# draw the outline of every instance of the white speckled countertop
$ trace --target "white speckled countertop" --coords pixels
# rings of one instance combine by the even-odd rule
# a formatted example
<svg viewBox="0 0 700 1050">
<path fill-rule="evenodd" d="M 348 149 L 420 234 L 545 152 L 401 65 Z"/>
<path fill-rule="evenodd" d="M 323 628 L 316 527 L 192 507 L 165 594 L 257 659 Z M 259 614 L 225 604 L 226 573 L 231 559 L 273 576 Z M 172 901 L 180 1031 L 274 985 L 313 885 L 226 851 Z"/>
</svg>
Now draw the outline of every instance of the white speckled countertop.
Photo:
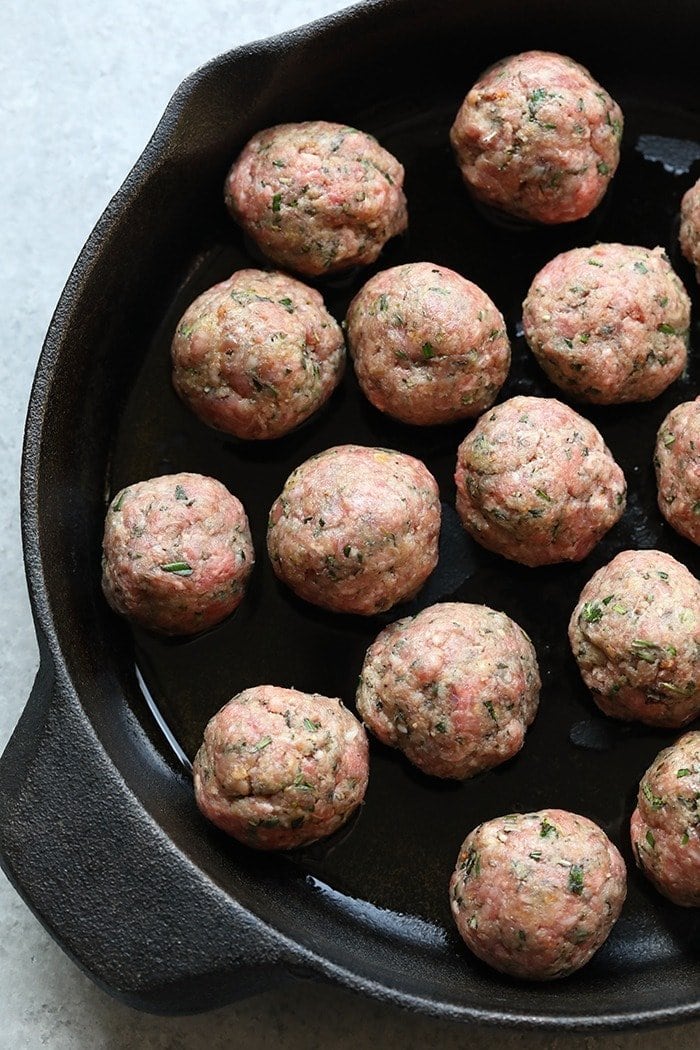
<svg viewBox="0 0 700 1050">
<path fill-rule="evenodd" d="M 0 67 L 0 114 L 2 118 L 0 298 L 6 323 L 0 362 L 0 492 L 0 561 L 3 566 L 0 615 L 6 638 L 0 652 L 0 749 L 5 745 L 30 690 L 38 659 L 23 574 L 19 534 L 18 483 L 22 428 L 34 369 L 51 314 L 70 269 L 94 223 L 142 149 L 176 86 L 199 64 L 230 47 L 286 29 L 347 6 L 330 0 L 138 0 L 116 0 L 107 6 L 94 0 L 73 0 L 66 4 L 4 0 L 0 17 L 3 57 Z M 272 991 L 211 1014 L 189 1018 L 158 1018 L 136 1013 L 100 992 L 59 950 L 4 879 L 0 875 L 0 1049 L 119 1050 L 126 1048 L 177 1050 L 225 1047 L 354 1048 L 368 1044 L 383 1048 L 444 1047 L 538 1047 L 655 1050 L 672 1045 L 681 1050 L 700 1046 L 700 1023 L 654 1032 L 588 1037 L 477 1030 L 416 1016 L 339 990 L 305 983 Z"/>
</svg>

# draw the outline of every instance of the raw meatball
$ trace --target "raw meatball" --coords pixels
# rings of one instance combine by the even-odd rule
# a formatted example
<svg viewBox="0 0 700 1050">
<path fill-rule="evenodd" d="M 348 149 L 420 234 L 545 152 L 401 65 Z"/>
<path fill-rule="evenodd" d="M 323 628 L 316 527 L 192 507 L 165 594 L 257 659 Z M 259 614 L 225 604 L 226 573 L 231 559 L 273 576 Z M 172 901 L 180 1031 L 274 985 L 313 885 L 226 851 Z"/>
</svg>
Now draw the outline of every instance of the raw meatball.
<svg viewBox="0 0 700 1050">
<path fill-rule="evenodd" d="M 561 223 L 584 218 L 599 204 L 617 167 L 623 120 L 619 106 L 583 67 L 568 57 L 546 52 L 531 51 L 503 59 L 484 73 L 465 98 L 451 131 L 451 141 L 464 180 L 476 199 L 520 218 L 543 223 Z"/>
<path fill-rule="evenodd" d="M 673 409 L 664 420 L 657 435 L 654 461 L 657 479 L 659 508 L 666 519 L 675 530 L 695 543 L 700 545 L 700 397 L 694 401 L 682 404 Z"/>
<path fill-rule="evenodd" d="M 269 514 L 268 549 L 275 573 L 299 596 L 328 610 L 372 615 L 416 595 L 437 564 L 441 511 L 437 483 L 421 461 L 395 451 L 350 445 L 329 449 L 303 463 L 291 474 Z"/>
<path fill-rule="evenodd" d="M 356 698 L 357 710 L 364 722 L 384 744 L 399 748 L 420 770 L 436 776 L 463 779 L 506 761 L 519 751 L 538 707 L 540 679 L 535 651 L 528 637 L 509 616 L 480 605 L 445 603 L 429 607 L 414 617 L 403 618 L 382 631 L 366 654 Z"/>
<path fill-rule="evenodd" d="M 697 280 L 700 281 L 700 178 L 685 194 L 681 202 L 681 221 L 679 235 L 680 246 L 684 257 L 695 267 Z"/>
<path fill-rule="evenodd" d="M 518 396 L 495 407 L 481 418 L 459 447 L 455 480 L 457 488 L 457 509 L 465 529 L 483 546 L 510 559 L 532 566 L 583 559 L 622 515 L 625 505 L 626 489 L 624 477 L 596 428 L 572 409 L 553 399 Z"/>
<path fill-rule="evenodd" d="M 273 686 L 260 686 L 238 693 L 210 720 L 194 762 L 194 785 L 197 804 L 207 819 L 238 840 L 257 849 L 289 849 L 327 837 L 343 825 L 362 802 L 368 782 L 368 743 L 363 727 L 340 700 Z"/>
<path fill-rule="evenodd" d="M 596 824 L 584 817 L 555 809 L 525 814 L 513 814 L 486 822 L 470 833 L 464 841 L 450 885 L 450 901 L 455 922 L 465 943 L 478 957 L 499 971 L 521 978 L 544 980 L 567 976 L 587 963 L 607 938 L 620 913 L 626 894 L 626 869 L 620 853 Z"/>
<path fill-rule="evenodd" d="M 167 635 L 192 634 L 213 626 L 231 613 L 241 603 L 255 559 L 247 517 L 240 501 L 215 479 L 191 473 L 178 473 L 135 483 L 116 494 L 108 510 L 103 538 L 102 589 L 112 609 L 142 626 Z"/>
<path fill-rule="evenodd" d="M 363 392 L 376 408 L 406 423 L 422 425 L 438 424 L 478 415 L 492 404 L 507 376 L 510 360 L 510 347 L 503 317 L 488 296 L 477 286 L 451 270 L 428 263 L 412 263 L 376 274 L 361 290 L 350 305 L 347 318 L 347 334 L 357 376 Z"/>
<path fill-rule="evenodd" d="M 320 275 L 371 263 L 376 259 L 387 241 L 407 228 L 406 201 L 402 190 L 404 171 L 400 163 L 371 136 L 348 126 L 321 121 L 279 125 L 258 133 L 251 139 L 229 172 L 225 186 L 225 202 L 232 215 L 268 258 L 281 266 L 309 275 Z"/>
<path fill-rule="evenodd" d="M 550 380 L 574 398 L 602 405 L 651 400 L 668 387 L 685 369 L 690 319 L 690 299 L 661 248 L 649 249 L 618 244 L 598 244 L 590 248 L 578 248 L 554 257 L 535 277 L 523 306 L 524 333 L 530 348 Z"/>
<path fill-rule="evenodd" d="M 668 554 L 653 550 L 623 551 L 593 576 L 583 590 L 569 623 L 569 638 L 584 681 L 598 706 L 608 715 L 623 720 L 637 720 L 650 725 L 674 728 L 682 726 L 700 713 L 700 584 L 685 567 Z"/>
<path fill-rule="evenodd" d="M 640 782 L 637 806 L 631 818 L 631 837 L 638 865 L 658 890 L 676 904 L 688 907 L 700 907 L 700 732 L 689 732 L 671 746 L 661 751 Z"/>
<path fill-rule="evenodd" d="M 330 396 L 341 378 L 345 359 L 344 339 L 336 321 L 326 310 L 320 294 L 287 275 L 256 270 L 243 270 L 204 292 L 191 304 L 179 323 L 172 344 L 173 382 L 178 395 L 206 424 L 245 439 L 272 439 L 286 434 L 312 415 Z"/>
</svg>

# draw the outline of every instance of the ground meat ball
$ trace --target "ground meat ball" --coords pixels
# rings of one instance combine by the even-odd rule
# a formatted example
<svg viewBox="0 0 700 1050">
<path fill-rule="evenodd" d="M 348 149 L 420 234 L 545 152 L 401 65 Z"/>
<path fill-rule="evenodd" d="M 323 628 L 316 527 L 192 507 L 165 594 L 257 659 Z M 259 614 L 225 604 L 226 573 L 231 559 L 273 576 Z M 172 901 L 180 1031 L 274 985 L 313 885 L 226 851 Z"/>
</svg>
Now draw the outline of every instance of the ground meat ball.
<svg viewBox="0 0 700 1050">
<path fill-rule="evenodd" d="M 254 562 L 254 553 L 246 514 L 240 501 L 215 479 L 191 473 L 177 473 L 133 484 L 116 494 L 107 513 L 103 540 L 102 587 L 111 608 L 143 627 L 169 635 L 192 634 L 213 626 L 231 613 L 241 603 Z"/>
<path fill-rule="evenodd" d="M 659 508 L 666 519 L 675 530 L 695 543 L 700 545 L 700 397 L 694 401 L 679 405 L 670 412 L 662 424 L 657 435 L 654 461 L 657 479 Z"/>
<path fill-rule="evenodd" d="M 524 333 L 530 348 L 550 380 L 573 397 L 593 403 L 608 404 L 649 400 L 659 395 L 686 367 L 691 301 L 661 248 L 649 249 L 618 244 L 598 244 L 590 248 L 578 248 L 554 257 L 535 277 L 523 306 Z"/>
<path fill-rule="evenodd" d="M 626 489 L 624 476 L 594 425 L 557 400 L 518 396 L 496 407 L 481 418 L 459 448 L 456 473 L 457 509 L 465 529 L 483 546 L 510 559 L 532 566 L 583 559 L 624 512 Z"/>
<path fill-rule="evenodd" d="M 192 303 L 178 324 L 172 345 L 173 382 L 178 395 L 206 424 L 245 439 L 268 439 L 283 436 L 309 417 L 329 398 L 341 378 L 345 359 L 344 339 L 336 321 L 325 309 L 321 294 L 286 275 L 256 270 L 243 270 L 204 292 Z"/>
<path fill-rule="evenodd" d="M 340 700 L 273 686 L 261 686 L 245 690 L 232 698 L 207 724 L 203 743 L 194 760 L 194 785 L 197 804 L 204 815 L 222 830 L 247 845 L 260 849 L 289 849 L 327 837 L 343 825 L 362 802 L 368 782 L 368 743 L 363 727 Z"/>
<path fill-rule="evenodd" d="M 402 165 L 371 136 L 348 126 L 321 121 L 280 125 L 260 132 L 252 138 L 230 170 L 225 185 L 225 201 L 230 212 L 265 255 L 279 265 L 308 275 L 320 275 L 374 262 L 387 241 L 407 228 L 406 201 L 402 190 L 404 173 Z"/>
<path fill-rule="evenodd" d="M 275 573 L 299 596 L 315 604 L 334 611 L 370 615 L 414 596 L 437 564 L 441 515 L 438 486 L 422 462 L 396 451 L 349 445 L 329 449 L 306 461 L 291 474 L 269 514 L 268 549 Z"/>
<path fill-rule="evenodd" d="M 637 806 L 631 818 L 631 838 L 638 865 L 658 890 L 676 904 L 688 907 L 700 907 L 700 732 L 689 732 L 657 756 L 640 783 Z"/>
<path fill-rule="evenodd" d="M 476 604 L 445 603 L 429 607 L 414 617 L 403 618 L 382 631 L 366 654 L 356 698 L 357 710 L 365 723 L 383 743 L 399 748 L 420 769 L 435 776 L 463 779 L 506 761 L 519 751 L 538 707 L 540 679 L 535 651 L 528 637 L 507 615 Z"/>
<path fill-rule="evenodd" d="M 555 809 L 526 814 L 513 814 L 486 822 L 470 833 L 464 841 L 450 885 L 450 901 L 455 922 L 465 943 L 478 957 L 499 971 L 521 978 L 545 980 L 566 976 L 586 964 L 607 938 L 620 913 L 626 894 L 626 867 L 617 849 L 596 824 L 582 816 Z"/>
<path fill-rule="evenodd" d="M 623 120 L 619 106 L 582 66 L 566 56 L 538 51 L 531 51 L 503 59 L 482 74 L 465 99 L 452 128 L 451 140 L 464 181 L 476 199 L 522 219 L 552 224 L 585 218 L 600 202 L 617 167 Z"/>
<path fill-rule="evenodd" d="M 569 639 L 583 678 L 597 705 L 608 715 L 622 720 L 637 720 L 653 726 L 679 727 L 693 719 L 700 711 L 700 584 L 685 567 L 668 554 L 653 550 L 624 551 L 593 575 L 582 591 L 569 625 Z"/>
<path fill-rule="evenodd" d="M 681 202 L 681 220 L 679 236 L 680 246 L 684 256 L 695 268 L 698 281 L 700 281 L 700 178 L 685 194 Z"/>
<path fill-rule="evenodd" d="M 451 270 L 428 263 L 412 263 L 379 273 L 363 287 L 350 305 L 347 318 L 347 334 L 358 380 L 366 396 L 378 409 L 407 423 L 422 425 L 438 424 L 478 415 L 493 403 L 507 375 L 510 362 L 510 347 L 503 317 L 488 296 L 477 286 Z"/>
</svg>

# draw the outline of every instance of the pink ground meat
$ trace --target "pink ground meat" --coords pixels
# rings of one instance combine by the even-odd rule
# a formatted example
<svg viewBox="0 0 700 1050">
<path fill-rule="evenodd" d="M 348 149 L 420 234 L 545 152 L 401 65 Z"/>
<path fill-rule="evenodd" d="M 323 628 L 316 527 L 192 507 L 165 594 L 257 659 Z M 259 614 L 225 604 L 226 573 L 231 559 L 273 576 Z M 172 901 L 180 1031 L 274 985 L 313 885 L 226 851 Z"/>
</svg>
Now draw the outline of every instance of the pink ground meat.
<svg viewBox="0 0 700 1050">
<path fill-rule="evenodd" d="M 700 282 L 700 178 L 685 194 L 681 203 L 681 218 L 679 236 L 680 246 L 684 256 L 695 268 L 697 278 Z"/>
<path fill-rule="evenodd" d="M 359 446 L 347 445 L 329 449 L 303 463 L 291 474 L 269 514 L 268 549 L 275 573 L 299 596 L 328 610 L 370 615 L 416 595 L 437 564 L 441 511 L 437 483 L 422 462 L 396 451 Z"/>
<path fill-rule="evenodd" d="M 340 327 L 326 309 L 319 293 L 285 274 L 244 269 L 204 292 L 193 302 L 179 322 L 172 343 L 173 382 L 178 395 L 206 424 L 244 439 L 268 439 L 280 437 L 298 426 L 325 403 L 341 379 L 345 360 L 345 347 Z"/>
<path fill-rule="evenodd" d="M 177 473 L 133 484 L 117 493 L 108 509 L 103 537 L 102 589 L 113 609 L 141 626 L 166 634 L 192 634 L 214 625 L 230 614 L 241 602 L 255 560 L 247 516 L 241 503 L 217 480 L 192 473 Z"/>
<path fill-rule="evenodd" d="M 347 319 L 347 335 L 355 369 L 362 390 L 376 408 L 407 423 L 422 425 L 438 424 L 478 415 L 492 404 L 506 378 L 510 362 L 510 347 L 503 317 L 488 296 L 480 288 L 453 271 L 430 263 L 412 263 L 381 272 L 369 280 L 350 304 Z"/>
<path fill-rule="evenodd" d="M 463 779 L 506 761 L 519 751 L 538 707 L 540 679 L 534 647 L 520 627 L 504 614 L 480 605 L 447 603 L 430 606 L 416 616 L 402 619 L 383 630 L 366 653 L 355 702 L 362 720 L 383 743 L 399 748 L 421 771 L 435 776 Z"/>
<path fill-rule="evenodd" d="M 569 639 L 583 678 L 596 703 L 606 714 L 619 719 L 640 721 L 650 725 L 672 728 L 682 726 L 700 714 L 700 585 L 688 569 L 666 553 L 653 550 L 623 551 L 595 574 L 583 589 L 569 623 Z"/>
<path fill-rule="evenodd" d="M 237 694 L 210 720 L 194 762 L 194 783 L 196 802 L 205 817 L 228 834 L 254 848 L 268 850 L 290 849 L 327 837 L 343 825 L 362 802 L 368 782 L 368 743 L 363 727 L 340 700 L 273 686 L 258 686 Z"/>
<path fill-rule="evenodd" d="M 679 405 L 668 414 L 658 431 L 654 460 L 658 490 L 658 505 L 665 518 L 675 530 L 696 544 L 700 544 L 700 397 L 695 400 Z"/>
<path fill-rule="evenodd" d="M 671 746 L 661 751 L 641 780 L 637 804 L 631 819 L 631 838 L 638 865 L 658 890 L 676 904 L 687 907 L 700 907 L 700 732 L 688 732 Z"/>
<path fill-rule="evenodd" d="M 619 244 L 597 244 L 589 248 L 577 248 L 554 257 L 535 277 L 523 305 L 523 325 L 528 344 L 550 380 L 574 398 L 600 404 L 611 404 L 649 400 L 658 396 L 682 373 L 686 365 L 691 301 L 662 248 L 649 249 Z"/>
<path fill-rule="evenodd" d="M 521 219 L 550 224 L 583 219 L 599 204 L 618 165 L 623 119 L 619 106 L 582 65 L 565 56 L 541 51 L 530 51 L 501 60 L 483 74 L 465 97 L 451 131 L 451 141 L 463 177 L 474 198 Z"/>
<path fill-rule="evenodd" d="M 404 173 L 401 164 L 370 135 L 347 126 L 319 120 L 303 123 L 278 125 L 258 133 L 251 139 L 228 173 L 225 186 L 225 202 L 232 215 L 268 258 L 282 267 L 308 275 L 320 275 L 374 262 L 387 241 L 407 228 L 406 201 L 402 190 Z"/>
<path fill-rule="evenodd" d="M 454 919 L 465 943 L 480 959 L 502 972 L 521 978 L 545 980 L 566 976 L 586 964 L 606 940 L 621 911 L 626 895 L 626 870 L 621 855 L 602 830 L 588 818 L 554 809 L 526 814 L 513 814 L 486 822 L 470 833 L 463 843 L 450 884 L 450 901 Z"/>
<path fill-rule="evenodd" d="M 457 509 L 465 529 L 481 545 L 512 560 L 533 566 L 583 559 L 607 531 L 620 519 L 625 507 L 626 487 L 624 477 L 594 425 L 555 399 L 516 396 L 485 413 L 459 447 L 455 480 L 457 488 Z"/>
</svg>

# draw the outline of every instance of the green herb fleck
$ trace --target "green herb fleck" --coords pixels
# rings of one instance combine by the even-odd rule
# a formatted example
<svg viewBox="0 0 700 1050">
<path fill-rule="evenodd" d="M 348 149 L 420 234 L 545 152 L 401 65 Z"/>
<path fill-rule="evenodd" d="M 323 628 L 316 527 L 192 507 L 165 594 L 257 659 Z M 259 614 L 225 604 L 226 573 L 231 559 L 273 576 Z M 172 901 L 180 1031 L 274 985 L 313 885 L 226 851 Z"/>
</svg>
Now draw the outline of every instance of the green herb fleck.
<svg viewBox="0 0 700 1050">
<path fill-rule="evenodd" d="M 127 489 L 124 489 L 119 495 L 117 500 L 114 504 L 112 508 L 112 512 L 115 513 L 120 511 L 122 507 L 125 497 Z"/>
<path fill-rule="evenodd" d="M 477 877 L 481 871 L 480 856 L 477 850 L 471 847 L 465 860 L 462 865 L 462 868 L 466 877 L 468 877 L 473 874 Z"/>
<path fill-rule="evenodd" d="M 544 817 L 540 824 L 540 837 L 547 838 L 553 836 L 558 838 L 558 829 Z"/>
<path fill-rule="evenodd" d="M 681 839 L 681 845 L 684 846 L 688 844 L 689 840 L 689 835 L 687 831 L 685 831 L 682 836 Z"/>
<path fill-rule="evenodd" d="M 346 545 L 343 550 L 344 555 L 346 558 L 350 557 L 351 552 L 351 548 L 352 549 L 350 545 Z"/>
<path fill-rule="evenodd" d="M 642 274 L 648 274 L 648 269 L 644 262 L 638 261 L 634 263 L 634 270 Z"/>
<path fill-rule="evenodd" d="M 584 345 L 588 343 L 590 338 L 590 333 L 581 333 L 580 332 L 579 337 L 580 342 L 584 344 Z"/>
<path fill-rule="evenodd" d="M 665 804 L 664 799 L 654 794 L 646 781 L 642 783 L 642 792 L 644 796 L 653 808 L 662 808 Z"/>
<path fill-rule="evenodd" d="M 294 312 L 293 302 L 288 296 L 279 300 L 279 304 L 283 306 L 287 312 L 292 313 Z"/>
<path fill-rule="evenodd" d="M 496 716 L 493 703 L 490 701 L 485 701 L 483 705 L 486 709 L 492 720 L 498 725 L 498 720 Z"/>
<path fill-rule="evenodd" d="M 588 262 L 589 265 L 601 268 L 604 267 L 602 263 L 594 259 L 589 259 Z"/>
<path fill-rule="evenodd" d="M 677 333 L 674 327 L 667 323 L 660 323 L 657 327 L 657 331 L 669 335 L 676 335 Z"/>
<path fill-rule="evenodd" d="M 528 103 L 529 119 L 532 121 L 537 121 L 537 112 L 539 108 L 547 99 L 556 97 L 545 89 L 547 88 L 540 87 L 532 91 L 528 97 Z"/>
<path fill-rule="evenodd" d="M 568 880 L 568 889 L 574 894 L 579 896 L 582 894 L 584 886 L 583 871 L 583 865 L 573 864 L 570 869 Z"/>
<path fill-rule="evenodd" d="M 662 689 L 674 695 L 685 696 L 694 691 L 694 684 L 691 683 L 690 686 L 685 688 L 674 685 L 676 684 L 665 682 L 658 682 L 658 688 Z"/>
<path fill-rule="evenodd" d="M 536 489 L 536 495 L 540 498 L 549 503 L 552 503 L 552 498 L 548 495 L 546 491 L 541 489 Z"/>
<path fill-rule="evenodd" d="M 647 830 L 645 838 L 649 846 L 653 848 L 655 847 L 655 839 L 653 834 L 651 830 Z"/>
<path fill-rule="evenodd" d="M 656 663 L 659 659 L 660 647 L 655 643 L 641 639 L 634 639 L 631 644 L 632 654 L 649 663 Z"/>
<path fill-rule="evenodd" d="M 425 342 L 422 346 L 421 351 L 423 356 L 425 360 L 429 360 L 435 356 L 435 350 L 433 346 L 430 342 Z"/>
<path fill-rule="evenodd" d="M 172 562 L 160 565 L 161 570 L 177 575 L 184 576 L 190 576 L 193 572 L 193 570 L 187 562 L 181 561 Z"/>
<path fill-rule="evenodd" d="M 272 737 L 268 735 L 260 739 L 251 749 L 253 752 L 257 752 L 261 751 L 267 747 L 272 743 Z"/>
<path fill-rule="evenodd" d="M 382 293 L 378 298 L 377 302 L 379 311 L 382 312 L 386 311 L 388 307 L 388 299 L 386 294 Z"/>
<path fill-rule="evenodd" d="M 603 609 L 598 601 L 590 601 L 585 603 L 582 609 L 581 614 L 582 619 L 587 623 L 595 623 L 601 621 L 603 614 Z"/>
<path fill-rule="evenodd" d="M 322 723 L 313 721 L 307 717 L 303 718 L 303 723 L 308 732 L 316 732 L 320 727 Z"/>
<path fill-rule="evenodd" d="M 435 724 L 435 730 L 440 733 L 445 733 L 447 730 L 446 724 L 443 720 Z"/>
<path fill-rule="evenodd" d="M 182 486 L 178 484 L 175 489 L 175 496 L 176 500 L 181 501 L 187 501 L 188 497 L 186 492 Z"/>
<path fill-rule="evenodd" d="M 604 162 L 597 162 L 597 168 L 598 172 L 602 175 L 606 175 L 610 173 L 610 168 L 608 164 Z"/>
<path fill-rule="evenodd" d="M 691 775 L 692 771 L 688 767 L 683 767 L 677 771 L 677 778 L 682 778 Z"/>
<path fill-rule="evenodd" d="M 282 197 L 281 193 L 276 193 L 272 198 L 271 207 L 274 214 L 280 212 L 281 206 Z"/>
<path fill-rule="evenodd" d="M 674 444 L 675 440 L 676 440 L 675 435 L 668 431 L 663 434 L 663 442 L 665 447 L 669 447 Z"/>
<path fill-rule="evenodd" d="M 293 784 L 293 786 L 299 789 L 304 790 L 313 790 L 313 785 L 304 778 L 303 774 L 300 773 L 296 775 Z"/>
<path fill-rule="evenodd" d="M 529 857 L 535 861 L 541 860 L 542 852 L 538 850 L 537 851 L 533 851 L 528 854 Z"/>
</svg>

